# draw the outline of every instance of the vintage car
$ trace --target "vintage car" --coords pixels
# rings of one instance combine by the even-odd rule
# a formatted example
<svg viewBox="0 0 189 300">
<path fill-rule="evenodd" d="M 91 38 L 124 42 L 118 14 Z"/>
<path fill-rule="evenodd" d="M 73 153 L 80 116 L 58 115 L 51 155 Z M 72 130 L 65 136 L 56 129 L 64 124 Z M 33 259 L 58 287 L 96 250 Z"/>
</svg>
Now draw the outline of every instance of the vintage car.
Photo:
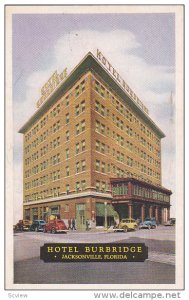
<svg viewBox="0 0 189 300">
<path fill-rule="evenodd" d="M 46 224 L 45 225 L 43 229 L 43 232 L 46 233 L 46 232 L 55 233 L 62 232 L 67 233 L 68 230 L 63 220 L 55 219 L 56 220 L 51 220 Z"/>
<path fill-rule="evenodd" d="M 123 231 L 121 232 L 126 232 L 130 230 L 136 230 L 138 227 L 136 220 L 131 218 L 125 218 L 127 219 L 122 219 L 119 224 L 115 227 L 114 228 L 114 232 L 118 232 Z"/>
<path fill-rule="evenodd" d="M 32 221 L 26 220 L 19 220 L 18 222 L 14 227 L 14 231 L 28 231 L 30 230 L 31 222 Z"/>
<path fill-rule="evenodd" d="M 163 224 L 166 226 L 174 226 L 175 224 L 175 218 L 171 218 L 165 223 Z"/>
<path fill-rule="evenodd" d="M 43 229 L 46 223 L 44 220 L 34 220 L 31 226 L 30 225 L 30 230 L 33 231 L 40 232 L 38 231 L 43 231 Z"/>
<path fill-rule="evenodd" d="M 157 224 L 155 218 L 146 218 L 144 221 L 139 224 L 139 229 L 149 229 L 156 228 L 157 226 Z"/>
</svg>

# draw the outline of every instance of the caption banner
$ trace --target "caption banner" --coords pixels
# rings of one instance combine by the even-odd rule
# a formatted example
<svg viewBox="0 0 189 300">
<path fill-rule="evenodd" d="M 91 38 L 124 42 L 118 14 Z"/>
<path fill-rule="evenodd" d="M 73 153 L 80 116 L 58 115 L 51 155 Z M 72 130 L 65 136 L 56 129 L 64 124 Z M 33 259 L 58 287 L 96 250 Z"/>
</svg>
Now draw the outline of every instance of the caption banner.
<svg viewBox="0 0 189 300">
<path fill-rule="evenodd" d="M 144 262 L 148 257 L 148 247 L 143 243 L 119 243 L 118 244 L 112 243 L 104 244 L 96 243 L 92 244 L 92 243 L 88 244 L 72 243 L 68 244 L 64 243 L 48 243 L 41 247 L 40 248 L 40 258 L 45 262 L 95 262 L 93 261 L 100 262 Z"/>
</svg>

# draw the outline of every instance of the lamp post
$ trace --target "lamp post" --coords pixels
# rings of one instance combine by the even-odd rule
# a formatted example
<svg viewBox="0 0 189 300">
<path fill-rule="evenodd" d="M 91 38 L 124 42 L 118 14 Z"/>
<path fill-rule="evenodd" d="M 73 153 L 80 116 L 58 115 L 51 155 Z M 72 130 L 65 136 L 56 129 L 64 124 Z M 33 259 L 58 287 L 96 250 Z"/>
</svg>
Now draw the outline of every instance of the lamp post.
<svg viewBox="0 0 189 300">
<path fill-rule="evenodd" d="M 106 230 L 107 228 L 107 202 L 104 202 L 105 208 L 105 225 L 104 226 Z"/>
</svg>

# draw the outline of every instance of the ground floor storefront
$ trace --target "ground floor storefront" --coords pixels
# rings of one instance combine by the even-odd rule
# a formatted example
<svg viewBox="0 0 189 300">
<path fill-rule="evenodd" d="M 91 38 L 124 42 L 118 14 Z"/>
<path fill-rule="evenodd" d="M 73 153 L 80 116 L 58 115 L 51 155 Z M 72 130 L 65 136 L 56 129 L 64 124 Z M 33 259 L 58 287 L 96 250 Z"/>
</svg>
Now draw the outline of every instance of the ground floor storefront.
<svg viewBox="0 0 189 300">
<path fill-rule="evenodd" d="M 139 221 L 143 221 L 146 217 L 155 218 L 158 224 L 164 224 L 170 217 L 170 199 L 171 191 L 164 188 L 155 186 L 132 178 L 110 178 L 111 188 L 111 193 L 107 194 L 98 192 L 91 192 L 62 196 L 52 199 L 46 199 L 25 204 L 23 214 L 24 219 L 32 220 L 44 220 L 47 222 L 53 218 L 59 218 L 64 220 L 68 224 L 68 220 L 75 220 L 77 229 L 86 229 L 86 223 L 89 222 L 91 228 L 100 226 L 101 227 L 107 227 L 119 222 L 122 218 L 133 218 Z"/>
<path fill-rule="evenodd" d="M 111 195 L 107 198 L 99 194 L 101 193 L 96 193 L 96 195 L 85 197 L 80 196 L 75 198 L 65 199 L 60 197 L 60 198 L 53 201 L 45 201 L 38 203 L 32 203 L 29 205 L 24 205 L 23 218 L 31 221 L 36 220 L 44 220 L 47 222 L 51 219 L 56 218 L 63 219 L 68 226 L 68 220 L 75 220 L 76 226 L 79 229 L 86 229 L 86 221 L 88 220 L 91 228 L 98 226 L 109 226 L 113 224 L 114 220 L 114 216 L 116 213 L 111 203 Z"/>
</svg>

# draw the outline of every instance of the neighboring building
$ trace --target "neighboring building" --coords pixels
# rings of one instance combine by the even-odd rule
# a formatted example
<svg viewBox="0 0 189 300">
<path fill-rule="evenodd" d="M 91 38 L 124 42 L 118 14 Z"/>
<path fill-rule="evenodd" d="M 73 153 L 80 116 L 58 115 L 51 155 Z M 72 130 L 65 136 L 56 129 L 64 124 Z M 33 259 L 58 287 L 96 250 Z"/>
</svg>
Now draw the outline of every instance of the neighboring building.
<svg viewBox="0 0 189 300">
<path fill-rule="evenodd" d="M 116 215 L 114 209 L 118 212 L 120 217 L 133 217 L 142 219 L 146 216 L 154 216 L 160 222 L 166 221 L 169 216 L 171 191 L 161 187 L 161 139 L 165 135 L 150 118 L 146 108 L 124 81 L 120 84 L 122 79 L 112 66 L 106 60 L 98 50 L 96 59 L 91 53 L 87 54 L 64 81 L 60 82 L 60 76 L 55 72 L 46 85 L 42 88 L 42 97 L 38 104 L 39 108 L 36 112 L 19 131 L 24 134 L 23 183 L 24 181 L 23 203 L 24 219 L 48 219 L 50 215 L 56 215 L 65 220 L 76 218 L 77 228 L 84 228 L 87 219 L 91 220 L 92 226 L 104 225 L 104 212 L 106 207 L 109 224 Z M 105 64 L 109 64 L 109 71 Z M 102 61 L 102 65 L 98 60 Z"/>
</svg>

